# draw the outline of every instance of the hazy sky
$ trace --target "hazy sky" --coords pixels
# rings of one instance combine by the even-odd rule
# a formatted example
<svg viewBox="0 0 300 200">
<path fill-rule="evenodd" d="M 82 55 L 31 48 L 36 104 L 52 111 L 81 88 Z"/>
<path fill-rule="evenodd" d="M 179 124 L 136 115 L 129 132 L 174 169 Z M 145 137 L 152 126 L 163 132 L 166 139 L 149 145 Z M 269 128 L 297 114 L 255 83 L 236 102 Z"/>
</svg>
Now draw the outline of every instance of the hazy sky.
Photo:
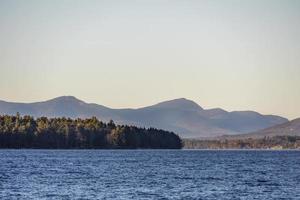
<svg viewBox="0 0 300 200">
<path fill-rule="evenodd" d="M 193 100 L 205 108 L 220 107 L 229 110 L 254 110 L 266 114 L 278 114 L 292 119 L 300 116 L 300 0 L 209 0 L 205 1 L 195 0 L 137 0 L 133 1 L 67 0 L 40 0 L 30 1 L 0 0 L 0 99 L 9 101 L 28 102 L 44 100 L 63 95 L 73 95 L 83 100 L 117 108 L 146 106 L 164 100 L 184 97 Z"/>
</svg>

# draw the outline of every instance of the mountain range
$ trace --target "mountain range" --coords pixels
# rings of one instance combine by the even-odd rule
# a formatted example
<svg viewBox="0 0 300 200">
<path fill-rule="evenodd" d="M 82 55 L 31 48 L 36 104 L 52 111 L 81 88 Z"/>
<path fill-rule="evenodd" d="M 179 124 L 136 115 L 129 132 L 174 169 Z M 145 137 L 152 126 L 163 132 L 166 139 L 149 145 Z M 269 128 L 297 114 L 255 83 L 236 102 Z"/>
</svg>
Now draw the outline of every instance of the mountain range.
<svg viewBox="0 0 300 200">
<path fill-rule="evenodd" d="M 142 127 L 153 127 L 172 131 L 184 138 L 192 138 L 215 137 L 225 135 L 235 135 L 258 131 L 275 125 L 282 124 L 289 121 L 287 119 L 279 116 L 271 115 L 265 115 L 252 111 L 237 111 L 229 112 L 219 108 L 211 109 L 204 109 L 193 101 L 183 98 L 166 101 L 151 106 L 135 109 L 115 109 L 92 103 L 87 103 L 72 96 L 62 96 L 47 101 L 32 103 L 19 103 L 0 101 L 0 114 L 5 114 L 14 115 L 18 112 L 22 115 L 30 115 L 36 117 L 58 117 L 85 118 L 94 116 L 104 121 L 113 120 L 119 124 L 125 124 L 134 125 Z"/>
</svg>

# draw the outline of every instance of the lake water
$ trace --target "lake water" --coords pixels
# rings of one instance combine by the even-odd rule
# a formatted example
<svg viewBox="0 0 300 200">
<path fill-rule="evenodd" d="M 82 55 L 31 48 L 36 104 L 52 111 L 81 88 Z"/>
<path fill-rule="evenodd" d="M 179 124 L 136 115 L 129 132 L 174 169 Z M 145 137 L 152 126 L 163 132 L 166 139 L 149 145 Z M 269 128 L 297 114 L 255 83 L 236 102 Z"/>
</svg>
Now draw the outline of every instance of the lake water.
<svg viewBox="0 0 300 200">
<path fill-rule="evenodd" d="M 217 151 L 163 150 L 0 150 L 0 199 L 188 199 L 300 199 L 300 151 Z"/>
</svg>

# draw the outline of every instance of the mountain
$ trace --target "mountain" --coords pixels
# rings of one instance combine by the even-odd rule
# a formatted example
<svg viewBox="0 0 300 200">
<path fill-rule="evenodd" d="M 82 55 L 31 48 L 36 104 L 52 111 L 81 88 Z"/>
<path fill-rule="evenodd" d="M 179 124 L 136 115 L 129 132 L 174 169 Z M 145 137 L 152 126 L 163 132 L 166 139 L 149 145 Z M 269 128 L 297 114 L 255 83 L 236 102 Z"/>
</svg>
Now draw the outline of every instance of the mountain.
<svg viewBox="0 0 300 200">
<path fill-rule="evenodd" d="M 255 139 L 267 137 L 280 136 L 300 136 L 300 118 L 297 118 L 297 119 L 281 124 L 277 125 L 261 130 L 246 134 L 242 134 L 231 136 L 225 136 L 222 138 L 233 139 L 242 139 L 251 138 Z"/>
<path fill-rule="evenodd" d="M 234 135 L 252 132 L 286 122 L 289 120 L 278 116 L 268 115 L 262 115 L 256 112 L 250 111 L 240 111 L 228 112 L 220 108 L 212 109 L 204 109 L 193 101 L 182 98 L 163 102 L 147 107 L 135 109 L 114 109 L 96 104 L 87 103 L 71 96 L 62 96 L 44 102 L 28 103 L 16 103 L 0 101 L 0 114 L 6 114 L 13 115 L 18 112 L 23 115 L 31 115 L 35 117 L 45 116 L 48 117 L 58 117 L 85 118 L 95 116 L 104 121 L 112 119 L 117 123 L 134 125 L 144 127 L 153 127 L 172 131 L 185 138 L 190 138 L 213 137 L 224 135 Z"/>
</svg>

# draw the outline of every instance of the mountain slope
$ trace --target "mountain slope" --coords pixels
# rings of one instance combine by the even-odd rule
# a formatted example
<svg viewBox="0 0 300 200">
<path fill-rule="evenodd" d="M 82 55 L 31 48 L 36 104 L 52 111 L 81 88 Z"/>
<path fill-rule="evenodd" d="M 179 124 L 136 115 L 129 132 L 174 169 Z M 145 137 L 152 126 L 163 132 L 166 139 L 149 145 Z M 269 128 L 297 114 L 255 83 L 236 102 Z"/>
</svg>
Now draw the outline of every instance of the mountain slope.
<svg viewBox="0 0 300 200">
<path fill-rule="evenodd" d="M 70 117 L 72 118 L 81 117 L 83 118 L 93 116 L 98 116 L 100 112 L 104 119 L 110 119 L 113 117 L 112 113 L 112 109 L 102 106 L 95 104 L 88 104 L 74 97 L 70 96 L 63 96 L 46 101 L 42 102 L 30 103 L 13 103 L 2 101 L 0 101 L 0 114 L 8 114 L 13 115 L 17 112 L 23 115 L 31 115 L 35 117 L 45 116 L 48 117 Z"/>
<path fill-rule="evenodd" d="M 233 136 L 229 136 L 226 138 L 231 139 L 236 139 L 253 138 L 257 139 L 258 138 L 270 137 L 277 136 L 300 136 L 300 118 L 281 124 L 277 125 L 261 130 L 251 133 L 246 134 L 242 134 Z"/>
<path fill-rule="evenodd" d="M 262 115 L 256 112 L 250 111 L 242 111 L 228 112 L 219 108 L 205 110 L 193 101 L 182 98 L 163 102 L 147 107 L 136 109 L 114 109 L 99 105 L 86 103 L 71 96 L 62 96 L 48 101 L 33 103 L 13 103 L 0 101 L 0 114 L 8 114 L 13 115 L 18 112 L 23 115 L 31 115 L 35 117 L 45 116 L 48 117 L 60 117 L 83 118 L 95 116 L 104 121 L 112 119 L 117 123 L 124 124 L 130 124 L 143 127 L 153 127 L 176 132 L 182 137 L 189 138 L 212 137 L 224 135 L 232 135 L 257 131 L 274 125 L 283 123 L 289 120 L 278 116 Z"/>
</svg>

